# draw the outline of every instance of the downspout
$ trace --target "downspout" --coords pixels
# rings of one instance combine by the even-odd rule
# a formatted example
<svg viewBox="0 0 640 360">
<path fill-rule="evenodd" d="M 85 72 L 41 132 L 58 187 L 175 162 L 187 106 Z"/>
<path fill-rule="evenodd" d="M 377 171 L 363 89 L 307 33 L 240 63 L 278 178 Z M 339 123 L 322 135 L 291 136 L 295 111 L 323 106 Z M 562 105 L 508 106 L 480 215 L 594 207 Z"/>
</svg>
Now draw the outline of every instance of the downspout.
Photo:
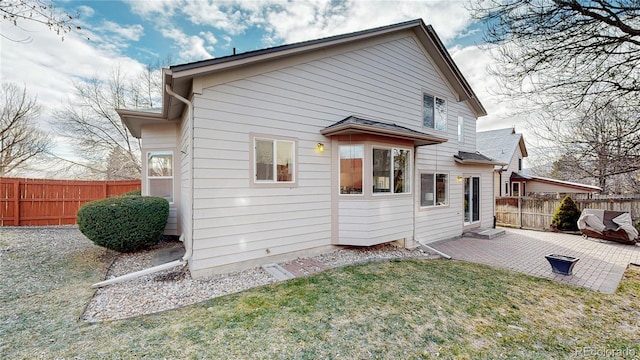
<svg viewBox="0 0 640 360">
<path fill-rule="evenodd" d="M 174 92 L 169 84 L 165 84 L 165 89 L 167 93 L 183 103 L 187 105 L 189 117 L 189 150 L 190 178 L 190 182 L 188 198 L 190 202 L 190 226 L 193 230 L 193 225 L 194 203 L 193 199 L 194 177 L 194 118 L 193 103 L 187 99 Z M 191 232 L 187 239 L 189 246 L 182 260 L 186 265 L 193 252 L 193 241 Z"/>
<path fill-rule="evenodd" d="M 446 259 L 450 259 L 452 257 L 432 247 L 425 244 L 417 239 L 417 234 L 416 230 L 417 224 L 417 208 L 421 205 L 419 205 L 421 200 L 420 195 L 417 190 L 413 202 L 413 239 L 416 244 L 424 250 L 428 251 L 433 252 Z M 417 170 L 418 149 L 419 145 L 414 145 L 414 154 L 413 165 L 412 169 L 414 173 L 413 179 L 419 178 L 418 176 L 419 172 Z M 436 173 L 437 171 L 437 162 L 436 164 Z M 416 201 L 416 196 L 418 197 L 418 201 Z M 437 153 L 437 146 L 436 151 Z"/>
<path fill-rule="evenodd" d="M 93 284 L 90 288 L 97 288 L 137 278 L 146 275 L 162 271 L 180 266 L 186 266 L 193 252 L 193 247 L 192 236 L 185 236 L 184 231 L 180 236 L 180 242 L 190 241 L 185 253 L 181 260 L 177 260 L 149 268 L 110 279 Z M 194 117 L 193 112 L 193 103 L 174 92 L 171 88 L 169 84 L 165 84 L 165 89 L 168 94 L 187 105 L 189 116 L 189 137 L 190 174 L 190 179 L 191 185 L 189 191 L 189 197 L 191 204 L 191 226 L 193 223 L 193 147 L 193 131 L 194 133 L 193 121 Z"/>
</svg>

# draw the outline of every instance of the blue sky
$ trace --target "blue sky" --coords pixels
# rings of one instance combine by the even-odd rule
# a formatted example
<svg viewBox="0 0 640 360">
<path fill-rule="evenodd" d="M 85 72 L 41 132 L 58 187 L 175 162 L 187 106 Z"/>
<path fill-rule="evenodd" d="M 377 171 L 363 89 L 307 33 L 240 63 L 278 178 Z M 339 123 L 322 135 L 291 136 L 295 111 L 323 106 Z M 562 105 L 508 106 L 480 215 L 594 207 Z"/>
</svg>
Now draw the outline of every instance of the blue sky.
<svg viewBox="0 0 640 360">
<path fill-rule="evenodd" d="M 477 122 L 478 131 L 509 127 L 519 123 L 508 117 L 508 106 L 494 95 L 498 83 L 486 72 L 492 61 L 487 50 L 477 46 L 483 42 L 480 27 L 472 22 L 462 0 L 366 1 L 353 0 L 227 1 L 181 0 L 83 1 L 54 1 L 56 7 L 78 17 L 76 21 L 82 30 L 64 34 L 64 40 L 41 24 L 23 22 L 17 27 L 4 21 L 0 23 L 0 75 L 3 81 L 12 81 L 25 86 L 45 109 L 40 120 L 46 128 L 54 110 L 63 107 L 73 95 L 73 82 L 94 77 L 107 78 L 116 66 L 132 78 L 148 64 L 164 63 L 169 56 L 171 65 L 230 55 L 235 47 L 238 53 L 258 49 L 352 32 L 420 18 L 432 25 L 489 113 Z M 524 130 L 524 126 L 518 126 L 518 131 Z"/>
<path fill-rule="evenodd" d="M 422 17 L 428 23 L 443 27 L 439 32 L 448 47 L 464 47 L 481 43 L 482 38 L 479 26 L 470 22 L 460 1 L 293 1 L 289 2 L 275 1 L 143 1 L 76 1 L 60 2 L 56 5 L 72 14 L 78 14 L 83 27 L 81 34 L 87 34 L 91 43 L 91 34 L 97 34 L 101 38 L 111 38 L 119 34 L 129 42 L 120 49 L 121 53 L 142 63 L 153 63 L 170 55 L 175 63 L 179 63 L 229 55 L 235 46 L 238 53 L 273 46 L 381 26 Z M 361 13 L 359 7 L 370 9 L 367 13 Z M 454 16 L 458 17 L 457 22 L 450 19 Z"/>
</svg>

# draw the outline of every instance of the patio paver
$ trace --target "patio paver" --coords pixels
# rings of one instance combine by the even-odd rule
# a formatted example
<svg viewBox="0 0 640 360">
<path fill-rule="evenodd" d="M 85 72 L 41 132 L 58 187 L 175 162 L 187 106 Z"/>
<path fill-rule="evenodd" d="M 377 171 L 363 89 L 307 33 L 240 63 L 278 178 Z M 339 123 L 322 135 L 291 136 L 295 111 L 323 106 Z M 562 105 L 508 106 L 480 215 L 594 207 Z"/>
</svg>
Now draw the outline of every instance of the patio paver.
<svg viewBox="0 0 640 360">
<path fill-rule="evenodd" d="M 611 294 L 615 292 L 624 272 L 630 263 L 640 264 L 640 246 L 627 245 L 591 238 L 586 239 L 579 235 L 516 229 L 506 229 L 506 235 L 492 239 L 483 239 L 466 237 L 430 244 L 430 246 L 450 256 L 454 259 L 485 264 L 508 269 L 538 277 L 548 278 L 557 281 L 587 288 L 604 293 Z M 545 255 L 558 254 L 580 258 L 573 268 L 573 275 L 567 276 L 553 273 Z"/>
</svg>

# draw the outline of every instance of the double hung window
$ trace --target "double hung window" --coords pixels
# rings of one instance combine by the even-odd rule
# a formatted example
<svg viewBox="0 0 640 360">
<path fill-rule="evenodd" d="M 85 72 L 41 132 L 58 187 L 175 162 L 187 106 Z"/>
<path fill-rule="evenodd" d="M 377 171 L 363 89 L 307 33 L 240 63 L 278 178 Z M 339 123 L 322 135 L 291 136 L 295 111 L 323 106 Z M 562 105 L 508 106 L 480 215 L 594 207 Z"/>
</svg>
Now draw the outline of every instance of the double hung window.
<svg viewBox="0 0 640 360">
<path fill-rule="evenodd" d="M 446 100 L 438 97 L 426 94 L 423 94 L 423 127 L 429 128 L 441 131 L 447 131 L 447 109 Z"/>
<path fill-rule="evenodd" d="M 448 205 L 448 174 L 428 173 L 423 173 L 421 176 L 421 183 L 420 206 L 424 207 L 431 206 L 437 206 Z"/>
<path fill-rule="evenodd" d="M 147 173 L 148 195 L 152 196 L 163 197 L 172 204 L 174 200 L 173 187 L 174 180 L 173 167 L 173 152 L 169 151 L 159 152 L 149 152 L 147 156 Z"/>
<path fill-rule="evenodd" d="M 256 137 L 254 140 L 254 183 L 293 183 L 296 181 L 295 176 L 295 142 L 287 140 L 269 139 Z"/>
</svg>

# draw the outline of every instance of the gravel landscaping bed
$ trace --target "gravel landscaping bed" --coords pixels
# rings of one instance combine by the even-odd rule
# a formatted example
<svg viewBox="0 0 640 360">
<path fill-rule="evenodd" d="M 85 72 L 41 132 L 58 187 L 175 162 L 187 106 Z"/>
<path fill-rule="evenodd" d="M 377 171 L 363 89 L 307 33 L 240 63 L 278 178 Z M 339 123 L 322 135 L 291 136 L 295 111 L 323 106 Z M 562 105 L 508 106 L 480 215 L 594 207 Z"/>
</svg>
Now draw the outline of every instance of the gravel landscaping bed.
<svg viewBox="0 0 640 360">
<path fill-rule="evenodd" d="M 260 267 L 198 279 L 192 279 L 186 266 L 163 271 L 120 283 L 114 284 L 98 289 L 85 310 L 81 320 L 92 322 L 121 319 L 170 310 L 201 302 L 209 299 L 242 291 L 251 288 L 277 282 L 278 280 Z M 279 265 L 298 276 L 303 276 L 327 269 L 367 261 L 400 258 L 426 257 L 431 255 L 419 249 L 408 250 L 390 245 L 382 245 L 366 248 L 343 248 L 332 252 L 309 258 L 300 258 Z M 152 250 L 128 254 L 118 254 L 107 274 L 107 279 L 151 267 L 154 252 L 161 248 L 174 247 L 182 247 L 182 242 L 164 242 Z"/>
<path fill-rule="evenodd" d="M 93 322 L 116 320 L 160 312 L 178 308 L 256 287 L 279 282 L 276 278 L 260 267 L 197 279 L 192 279 L 186 266 L 171 269 L 97 289 L 80 317 L 82 321 Z M 161 250 L 181 249 L 183 244 L 176 241 L 164 241 L 150 250 L 127 254 L 121 254 L 96 246 L 81 233 L 76 226 L 50 226 L 48 227 L 3 227 L 0 238 L 0 262 L 9 253 L 20 253 L 23 258 L 28 259 L 29 265 L 18 268 L 24 271 L 23 275 L 12 274 L 22 279 L 19 286 L 27 286 L 34 289 L 45 285 L 42 279 L 32 278 L 30 269 L 34 266 L 40 266 L 45 259 L 58 258 L 57 262 L 64 263 L 70 257 L 85 256 L 86 260 L 110 264 L 105 275 L 106 279 L 149 268 L 157 264 L 156 255 Z M 387 244 L 365 248 L 340 248 L 335 251 L 308 258 L 300 258 L 278 264 L 296 276 L 306 276 L 331 268 L 369 261 L 402 258 L 427 257 L 431 255 L 419 249 L 408 250 Z M 48 273 L 55 277 L 55 271 L 65 271 L 64 267 Z M 7 271 L 17 272 L 17 268 Z"/>
</svg>

